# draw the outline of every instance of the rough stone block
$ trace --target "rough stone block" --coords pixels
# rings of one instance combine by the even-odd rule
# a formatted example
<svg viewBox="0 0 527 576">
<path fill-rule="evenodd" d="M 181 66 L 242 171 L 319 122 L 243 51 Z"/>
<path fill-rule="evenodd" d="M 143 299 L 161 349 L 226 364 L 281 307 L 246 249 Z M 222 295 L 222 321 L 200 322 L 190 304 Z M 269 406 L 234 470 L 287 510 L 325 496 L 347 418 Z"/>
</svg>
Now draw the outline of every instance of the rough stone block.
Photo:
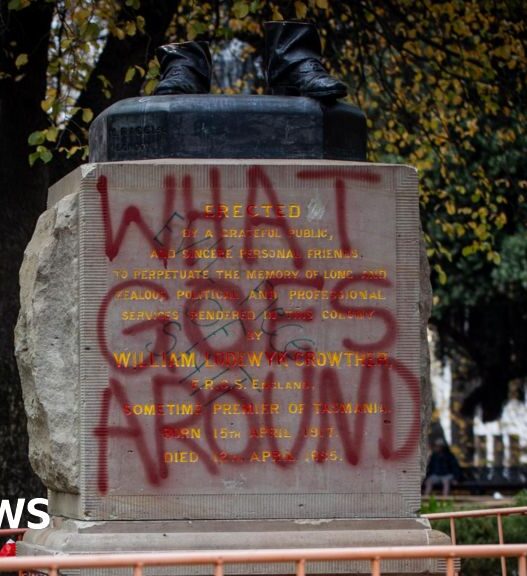
<svg viewBox="0 0 527 576">
<path fill-rule="evenodd" d="M 27 247 L 20 274 L 21 296 L 21 309 L 16 330 L 16 355 L 22 385 L 29 432 L 29 457 L 34 470 L 48 488 L 58 492 L 77 493 L 79 489 L 80 444 L 79 439 L 79 359 L 78 336 L 79 332 L 78 303 L 79 276 L 78 271 L 78 192 L 67 196 L 41 215 L 30 243 Z"/>
</svg>

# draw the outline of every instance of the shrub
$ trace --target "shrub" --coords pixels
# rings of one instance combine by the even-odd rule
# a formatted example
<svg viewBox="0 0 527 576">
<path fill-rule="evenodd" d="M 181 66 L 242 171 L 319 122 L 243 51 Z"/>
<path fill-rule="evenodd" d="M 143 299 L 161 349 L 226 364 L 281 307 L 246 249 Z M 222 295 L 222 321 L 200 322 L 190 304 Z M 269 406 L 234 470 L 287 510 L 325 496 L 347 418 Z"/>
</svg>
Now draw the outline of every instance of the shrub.
<svg viewBox="0 0 527 576">
<path fill-rule="evenodd" d="M 495 544 L 499 542 L 497 523 L 496 517 L 482 517 L 476 518 L 458 519 L 455 523 L 457 544 Z M 474 559 L 463 560 L 461 573 L 465 576 L 495 576 L 501 574 L 500 559 Z M 506 544 L 521 543 L 527 543 L 527 520 L 525 516 L 517 515 L 503 518 L 504 539 Z M 437 502 L 431 498 L 423 513 L 445 512 L 453 509 L 453 502 Z M 449 534 L 450 530 L 448 520 L 433 521 L 433 528 Z M 527 506 L 527 491 L 523 490 L 515 498 L 515 506 Z M 507 563 L 508 574 L 512 575 L 517 574 L 517 563 L 516 559 L 509 559 Z"/>
</svg>

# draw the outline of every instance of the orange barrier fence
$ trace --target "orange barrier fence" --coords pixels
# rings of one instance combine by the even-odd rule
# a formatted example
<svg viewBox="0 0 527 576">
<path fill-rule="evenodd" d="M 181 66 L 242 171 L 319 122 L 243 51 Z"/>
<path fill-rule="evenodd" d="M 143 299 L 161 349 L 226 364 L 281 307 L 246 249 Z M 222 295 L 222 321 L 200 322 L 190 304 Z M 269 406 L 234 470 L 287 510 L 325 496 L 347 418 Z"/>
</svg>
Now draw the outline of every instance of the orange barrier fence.
<svg viewBox="0 0 527 576">
<path fill-rule="evenodd" d="M 449 520 L 453 545 L 446 546 L 434 546 L 298 549 L 234 550 L 196 552 L 105 554 L 89 555 L 64 555 L 6 558 L 0 559 L 0 572 L 24 571 L 25 572 L 48 570 L 49 576 L 58 576 L 61 569 L 96 568 L 132 568 L 134 576 L 143 576 L 143 568 L 154 566 L 210 565 L 215 576 L 223 576 L 225 564 L 296 563 L 296 576 L 305 576 L 309 562 L 324 561 L 369 561 L 372 576 L 380 576 L 383 560 L 442 559 L 446 564 L 446 576 L 456 576 L 456 560 L 468 558 L 500 558 L 503 576 L 507 573 L 506 558 L 518 558 L 517 576 L 527 576 L 527 544 L 505 544 L 502 517 L 520 514 L 527 515 L 527 507 L 513 507 L 482 510 L 436 513 L 422 515 L 430 520 Z M 499 544 L 479 545 L 456 545 L 456 519 L 471 518 L 495 516 L 497 521 Z M 20 537 L 27 529 L 0 530 L 0 536 Z"/>
<path fill-rule="evenodd" d="M 457 542 L 456 527 L 455 523 L 456 519 L 464 519 L 480 517 L 490 517 L 495 516 L 497 521 L 498 539 L 500 546 L 505 544 L 503 525 L 503 517 L 515 515 L 527 515 L 527 507 L 511 507 L 507 508 L 502 508 L 486 509 L 467 511 L 456 511 L 437 513 L 423 514 L 422 517 L 427 518 L 431 521 L 438 520 L 449 520 L 450 526 L 450 536 L 454 546 Z M 501 556 L 501 568 L 502 576 L 507 576 L 507 569 L 505 556 Z"/>
<path fill-rule="evenodd" d="M 98 568 L 133 568 L 133 576 L 142 576 L 144 568 L 154 566 L 211 565 L 214 576 L 223 576 L 225 564 L 296 563 L 296 576 L 305 576 L 308 568 L 307 563 L 318 561 L 369 561 L 372 576 L 380 576 L 383 560 L 414 559 L 443 559 L 446 563 L 446 576 L 455 576 L 455 559 L 468 558 L 518 558 L 518 576 L 527 576 L 527 544 L 510 544 L 512 545 L 423 546 L 354 548 L 294 549 L 244 550 L 192 552 L 86 555 L 69 556 L 63 555 L 15 558 L 5 558 L 0 561 L 0 572 L 17 571 L 48 571 L 49 576 L 58 576 L 61 569 Z"/>
</svg>

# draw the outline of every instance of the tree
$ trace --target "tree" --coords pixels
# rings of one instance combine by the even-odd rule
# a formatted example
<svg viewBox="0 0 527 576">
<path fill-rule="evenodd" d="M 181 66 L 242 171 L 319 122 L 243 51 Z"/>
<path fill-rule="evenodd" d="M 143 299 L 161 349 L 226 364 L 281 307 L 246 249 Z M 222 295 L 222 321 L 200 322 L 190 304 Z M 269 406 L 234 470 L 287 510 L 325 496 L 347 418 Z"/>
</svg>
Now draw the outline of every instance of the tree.
<svg viewBox="0 0 527 576">
<path fill-rule="evenodd" d="M 12 349 L 12 336 L 18 305 L 17 275 L 25 245 L 44 206 L 47 187 L 87 158 L 87 132 L 91 119 L 116 100 L 153 91 L 158 66 L 153 49 L 165 41 L 208 38 L 220 43 L 236 36 L 247 43 L 247 54 L 263 53 L 262 20 L 297 17 L 315 19 L 321 31 L 327 65 L 350 85 L 350 100 L 362 107 L 369 119 L 371 160 L 399 161 L 416 165 L 421 173 L 421 208 L 436 292 L 435 320 L 445 351 L 466 357 L 483 385 L 467 402 L 468 410 L 482 402 L 487 417 L 495 417 L 511 377 L 526 377 L 525 326 L 527 322 L 525 288 L 525 194 L 527 179 L 522 153 L 525 148 L 526 6 L 522 1 L 402 0 L 331 0 L 281 1 L 245 0 L 198 2 L 187 0 L 2 0 L 0 7 L 0 176 L 5 206 L 2 224 L 1 303 L 2 308 L 0 382 L 2 394 L 0 450 L 4 456 L 0 484 L 10 494 L 35 493 L 37 484 L 29 481 L 20 390 Z M 263 78 L 242 78 L 228 91 L 236 92 L 248 83 L 255 92 L 263 92 Z"/>
<path fill-rule="evenodd" d="M 2 159 L 0 166 L 0 181 L 3 194 L 4 208 L 0 226 L 1 251 L 0 286 L 0 302 L 2 322 L 0 326 L 0 382 L 2 387 L 0 449 L 2 456 L 0 473 L 2 494 L 10 496 L 30 496 L 42 490 L 37 479 L 33 476 L 27 462 L 27 437 L 19 382 L 13 355 L 13 334 L 18 308 L 18 273 L 24 248 L 30 238 L 36 219 L 45 207 L 45 191 L 48 181 L 46 166 L 39 164 L 29 171 L 27 158 L 30 151 L 27 139 L 31 132 L 45 123 L 45 115 L 40 106 L 46 87 L 47 50 L 53 12 L 52 6 L 42 3 L 14 13 L 3 2 L 1 6 L 0 99 L 0 151 Z M 18 69 L 24 65 L 27 73 L 20 79 Z M 19 54 L 32 55 L 27 60 Z"/>
<path fill-rule="evenodd" d="M 0 231 L 2 245 L 0 302 L 2 322 L 0 329 L 0 388 L 2 396 L 0 420 L 0 451 L 2 458 L 0 473 L 1 492 L 11 497 L 34 496 L 44 490 L 27 462 L 27 437 L 20 385 L 13 352 L 13 333 L 18 311 L 18 274 L 25 246 L 29 241 L 38 217 L 45 208 L 47 187 L 81 163 L 90 119 L 114 101 L 137 94 L 141 83 L 139 77 L 126 80 L 128 66 L 143 66 L 152 58 L 155 47 L 162 43 L 177 4 L 168 0 L 118 3 L 114 2 L 50 2 L 43 0 L 12 0 L 0 4 L 0 148 L 1 152 L 0 177 L 4 208 Z M 101 46 L 95 59 L 91 52 L 98 42 Z"/>
<path fill-rule="evenodd" d="M 517 271 L 527 264 L 525 248 L 527 209 L 525 202 L 527 171 L 522 155 L 527 143 L 525 129 L 527 92 L 524 80 L 526 69 L 526 6 L 520 2 L 400 1 L 374 3 L 335 3 L 331 24 L 337 33 L 326 32 L 339 56 L 333 63 L 342 74 L 351 72 L 350 85 L 354 86 L 357 100 L 370 118 L 372 158 L 408 162 L 421 169 L 421 209 L 433 272 L 435 299 L 433 322 L 438 326 L 442 353 L 455 359 L 467 369 L 458 373 L 461 379 L 475 378 L 481 384 L 466 397 L 462 409 L 469 416 L 481 405 L 485 421 L 497 418 L 507 397 L 509 382 L 527 377 L 527 294 Z M 351 29 L 351 39 L 343 37 Z"/>
</svg>

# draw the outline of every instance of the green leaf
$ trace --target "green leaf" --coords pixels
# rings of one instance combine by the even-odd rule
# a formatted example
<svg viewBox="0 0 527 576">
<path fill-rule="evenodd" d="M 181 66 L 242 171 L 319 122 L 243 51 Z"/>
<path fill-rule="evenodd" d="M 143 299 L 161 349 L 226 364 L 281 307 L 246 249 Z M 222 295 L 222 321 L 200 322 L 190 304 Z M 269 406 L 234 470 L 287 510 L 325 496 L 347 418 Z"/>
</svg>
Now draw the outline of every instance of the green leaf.
<svg viewBox="0 0 527 576">
<path fill-rule="evenodd" d="M 85 123 L 89 123 L 93 118 L 93 111 L 89 108 L 83 108 L 82 113 L 82 119 Z"/>
<path fill-rule="evenodd" d="M 45 163 L 49 163 L 53 158 L 53 154 L 46 146 L 38 145 L 36 151 L 29 155 L 28 159 L 30 166 L 33 166 L 35 162 L 39 159 Z"/>
<path fill-rule="evenodd" d="M 80 147 L 78 146 L 73 146 L 71 148 L 67 149 L 66 150 L 66 154 L 68 159 L 75 155 L 80 149 Z"/>
<path fill-rule="evenodd" d="M 42 144 L 45 140 L 45 132 L 43 131 L 36 131 L 32 133 L 31 133 L 28 138 L 28 143 L 32 146 L 36 146 Z"/>
<path fill-rule="evenodd" d="M 103 88 L 107 88 L 106 89 L 111 87 L 111 82 L 103 75 L 98 75 L 97 78 L 99 79 L 103 86 Z"/>
<path fill-rule="evenodd" d="M 55 96 L 51 95 L 41 102 L 41 107 L 44 112 L 48 112 L 51 108 L 53 105 L 55 101 Z"/>
<path fill-rule="evenodd" d="M 48 149 L 47 149 L 41 153 L 40 156 L 41 160 L 45 163 L 49 163 L 52 159 L 53 155 L 51 151 Z"/>
<path fill-rule="evenodd" d="M 434 270 L 437 272 L 439 281 L 441 285 L 445 285 L 447 281 L 447 276 L 441 265 L 437 264 L 435 265 L 434 266 Z"/>
<path fill-rule="evenodd" d="M 153 59 L 149 61 L 148 66 L 148 70 L 146 74 L 146 78 L 148 79 L 157 78 L 159 75 L 160 71 L 160 67 L 158 62 L 157 59 Z"/>
<path fill-rule="evenodd" d="M 272 5 L 272 19 L 275 20 L 284 20 L 283 16 L 280 11 L 279 7 Z"/>
<path fill-rule="evenodd" d="M 187 22 L 186 30 L 187 36 L 188 41 L 192 41 L 196 38 L 197 34 L 196 28 L 194 22 L 192 21 L 188 23 Z"/>
<path fill-rule="evenodd" d="M 294 2 L 296 17 L 299 19 L 303 19 L 306 17 L 308 9 L 306 4 L 298 0 Z"/>
<path fill-rule="evenodd" d="M 237 19 L 243 19 L 249 12 L 249 5 L 244 2 L 240 1 L 234 4 L 232 8 L 233 13 Z"/>
<path fill-rule="evenodd" d="M 124 28 L 127 35 L 131 36 L 135 35 L 137 30 L 136 23 L 133 21 L 127 21 Z"/>
<path fill-rule="evenodd" d="M 22 8 L 21 1 L 19 0 L 10 0 L 10 1 L 8 4 L 8 10 L 19 10 Z"/>
<path fill-rule="evenodd" d="M 142 16 L 137 16 L 136 21 L 137 27 L 139 31 L 144 32 L 145 22 L 145 18 Z"/>
<path fill-rule="evenodd" d="M 136 73 L 136 71 L 135 67 L 131 66 L 127 69 L 124 82 L 127 83 L 131 82 L 133 79 Z"/>
<path fill-rule="evenodd" d="M 37 151 L 30 154 L 28 159 L 30 167 L 31 166 L 33 166 L 36 160 L 38 160 L 40 157 L 40 153 Z"/>
<path fill-rule="evenodd" d="M 52 126 L 46 130 L 46 140 L 51 142 L 55 142 L 57 141 L 58 133 L 58 129 L 56 126 Z"/>
<path fill-rule="evenodd" d="M 144 89 L 143 89 L 145 94 L 150 96 L 153 92 L 155 88 L 158 83 L 158 81 L 154 79 L 149 79 L 145 84 Z"/>
<path fill-rule="evenodd" d="M 15 67 L 20 68 L 28 63 L 28 54 L 24 53 L 20 53 L 17 57 L 15 61 Z"/>
<path fill-rule="evenodd" d="M 494 264 L 499 265 L 501 262 L 501 258 L 500 254 L 494 251 L 490 251 L 487 255 L 487 260 L 494 263 Z"/>
<path fill-rule="evenodd" d="M 93 41 L 99 38 L 100 31 L 100 27 L 96 23 L 92 22 L 88 22 L 85 26 L 83 32 L 83 36 L 84 40 L 89 41 Z"/>
<path fill-rule="evenodd" d="M 206 23 L 197 21 L 198 20 L 191 20 L 187 25 L 187 35 L 189 40 L 193 40 L 199 35 L 204 33 L 208 31 L 208 26 Z"/>
</svg>

